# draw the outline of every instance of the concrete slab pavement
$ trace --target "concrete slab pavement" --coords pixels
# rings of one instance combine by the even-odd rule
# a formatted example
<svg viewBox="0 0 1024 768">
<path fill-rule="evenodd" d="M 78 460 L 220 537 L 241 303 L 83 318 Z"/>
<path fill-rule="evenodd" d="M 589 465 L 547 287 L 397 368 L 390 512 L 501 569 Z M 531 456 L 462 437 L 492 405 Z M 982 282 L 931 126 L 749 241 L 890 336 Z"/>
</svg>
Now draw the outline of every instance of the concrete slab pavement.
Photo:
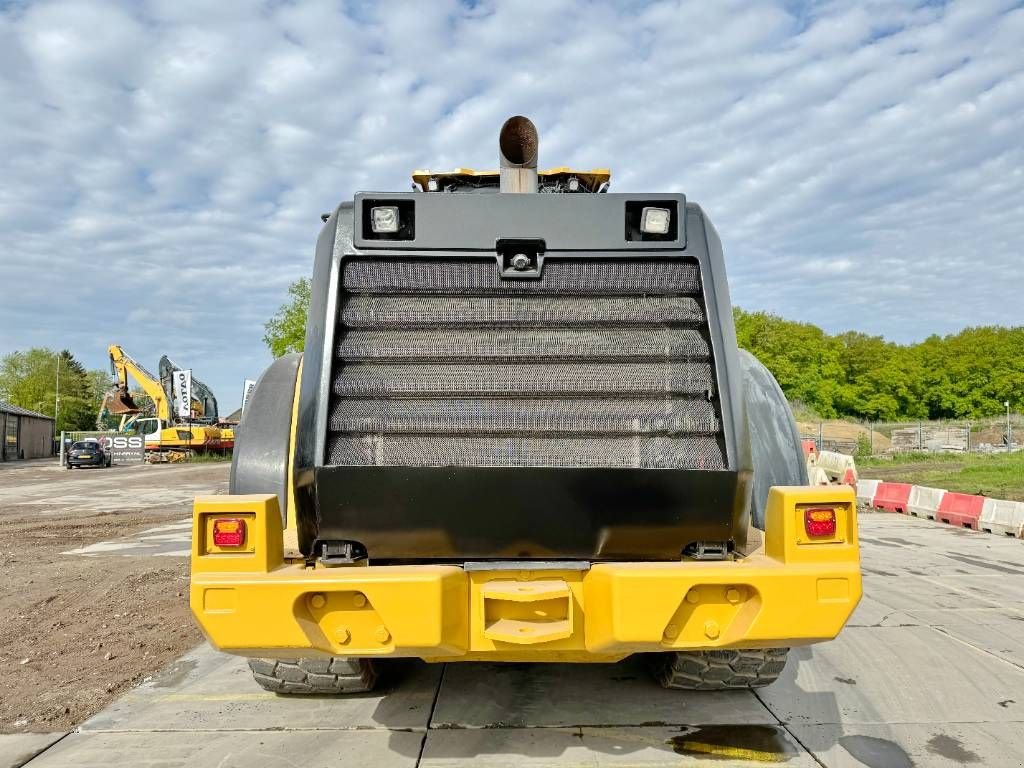
<svg viewBox="0 0 1024 768">
<path fill-rule="evenodd" d="M 777 720 L 751 691 L 715 692 L 685 692 L 664 690 L 654 684 L 643 658 L 633 657 L 616 664 L 452 664 L 447 667 L 431 726 L 442 728 L 522 728 L 578 726 L 644 726 L 728 724 L 776 724 Z"/>
<path fill-rule="evenodd" d="M 928 626 L 868 628 L 852 627 L 844 631 L 841 641 L 791 651 L 792 660 L 779 682 L 758 692 L 758 697 L 786 724 L 848 724 L 1013 722 L 1024 720 L 1024 706 L 1002 706 L 1000 702 L 1019 699 L 1024 691 L 1024 670 L 965 644 Z"/>
<path fill-rule="evenodd" d="M 320 731 L 250 732 L 229 731 L 192 734 L 173 732 L 75 733 L 30 763 L 31 768 L 110 768 L 115 765 L 136 768 L 261 768 L 265 766 L 301 766 L 305 768 L 322 768 L 342 766 L 372 766 L 376 768 L 403 768 L 416 766 L 423 733 L 376 731 Z"/>
<path fill-rule="evenodd" d="M 821 765 L 833 768 L 959 768 L 976 765 L 980 768 L 1013 768 L 1024 765 L 1024 747 L 1020 735 L 1021 725 L 1017 723 L 983 723 L 939 725 L 898 723 L 882 725 L 839 725 L 787 726 L 796 738 L 815 755 Z"/>
<path fill-rule="evenodd" d="M 34 733 L 0 734 L 0 768 L 20 768 L 36 756 L 66 736 L 64 732 L 58 733 Z"/>
<path fill-rule="evenodd" d="M 116 555 L 128 557 L 145 556 L 161 556 L 186 558 L 190 556 L 192 520 L 188 519 L 183 521 L 151 528 L 131 536 L 120 537 L 109 541 L 103 541 L 63 552 L 66 555 L 78 555 L 94 557 Z"/>
<path fill-rule="evenodd" d="M 425 768 L 451 768 L 470 765 L 485 768 L 539 768 L 546 766 L 648 768 L 685 766 L 710 763 L 719 768 L 775 763 L 800 768 L 820 765 L 783 728 L 776 726 L 713 726 L 688 728 L 642 727 L 506 729 L 500 730 L 443 730 L 430 732 L 419 765 Z"/>
<path fill-rule="evenodd" d="M 796 766 L 862 766 L 888 768 L 974 765 L 1007 768 L 1024 765 L 1024 599 L 1024 577 L 989 567 L 1024 565 L 1024 544 L 944 527 L 900 515 L 862 515 L 867 597 L 837 641 L 794 650 L 781 681 L 757 692 L 694 694 L 662 691 L 650 680 L 639 658 L 611 665 L 402 664 L 382 694 L 337 699 L 275 697 L 255 686 L 243 661 L 199 648 L 89 721 L 29 763 L 30 768 L 71 765 L 220 767 L 287 764 L 298 753 L 304 766 L 336 765 L 511 766 L 639 766 L 708 764 L 746 766 L 775 762 Z"/>
<path fill-rule="evenodd" d="M 142 732 L 175 731 L 194 733 L 201 731 L 336 730 L 376 729 L 389 730 L 426 730 L 443 667 L 414 661 L 402 661 L 390 667 L 382 685 L 372 694 L 336 697 L 282 697 L 259 688 L 253 681 L 245 659 L 220 653 L 204 645 L 187 655 L 155 677 L 127 694 L 105 710 L 81 725 L 81 732 Z"/>
</svg>

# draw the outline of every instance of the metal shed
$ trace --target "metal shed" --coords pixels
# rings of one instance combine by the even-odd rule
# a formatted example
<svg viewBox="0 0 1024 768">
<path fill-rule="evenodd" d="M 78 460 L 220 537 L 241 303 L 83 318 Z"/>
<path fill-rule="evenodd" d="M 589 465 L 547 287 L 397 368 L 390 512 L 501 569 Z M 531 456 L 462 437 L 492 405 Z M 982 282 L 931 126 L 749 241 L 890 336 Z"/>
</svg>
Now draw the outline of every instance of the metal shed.
<svg viewBox="0 0 1024 768">
<path fill-rule="evenodd" d="M 54 418 L 0 401 L 0 461 L 37 458 L 52 456 L 54 452 Z"/>
</svg>

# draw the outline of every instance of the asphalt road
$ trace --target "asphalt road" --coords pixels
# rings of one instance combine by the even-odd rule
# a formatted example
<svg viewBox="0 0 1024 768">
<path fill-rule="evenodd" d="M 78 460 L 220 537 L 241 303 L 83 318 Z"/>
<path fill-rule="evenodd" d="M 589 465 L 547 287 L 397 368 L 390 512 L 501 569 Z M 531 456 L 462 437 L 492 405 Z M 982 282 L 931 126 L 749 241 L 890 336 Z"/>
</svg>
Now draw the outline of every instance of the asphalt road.
<svg viewBox="0 0 1024 768">
<path fill-rule="evenodd" d="M 633 659 L 614 665 L 400 664 L 384 692 L 351 698 L 280 698 L 256 688 L 243 661 L 200 647 L 69 734 L 0 736 L 0 766 L 27 764 L 30 768 L 136 766 L 238 767 L 291 765 L 319 766 L 677 766 L 705 763 L 710 765 L 865 766 L 876 768 L 1024 765 L 1024 541 L 981 534 L 897 515 L 863 514 L 861 520 L 866 595 L 846 631 L 834 642 L 794 650 L 781 681 L 757 692 L 683 693 L 660 690 Z"/>
</svg>

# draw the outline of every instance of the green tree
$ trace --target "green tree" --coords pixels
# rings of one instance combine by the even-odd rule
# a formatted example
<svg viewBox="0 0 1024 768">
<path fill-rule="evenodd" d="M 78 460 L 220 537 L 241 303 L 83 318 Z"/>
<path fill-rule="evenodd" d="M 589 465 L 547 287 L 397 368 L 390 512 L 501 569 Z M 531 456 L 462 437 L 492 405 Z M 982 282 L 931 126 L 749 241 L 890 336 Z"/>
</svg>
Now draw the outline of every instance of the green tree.
<svg viewBox="0 0 1024 768">
<path fill-rule="evenodd" d="M 734 312 L 738 345 L 753 353 L 774 375 L 789 400 L 804 402 L 826 419 L 839 415 L 837 407 L 842 382 L 841 347 L 836 341 L 814 325 L 789 321 L 765 312 L 749 312 L 736 308 Z"/>
<path fill-rule="evenodd" d="M 265 334 L 263 339 L 270 349 L 275 358 L 291 352 L 300 352 L 304 350 L 306 320 L 310 301 L 311 283 L 308 278 L 301 278 L 288 287 L 289 301 L 281 305 L 275 315 L 265 323 Z"/>
<path fill-rule="evenodd" d="M 748 312 L 736 307 L 733 311 L 738 345 L 752 352 L 772 371 L 790 402 L 799 402 L 823 418 L 846 417 L 871 421 L 910 419 L 975 418 L 1001 414 L 1006 399 L 1018 410 L 1024 409 L 1024 327 L 973 327 L 945 337 L 933 336 L 917 344 L 901 345 L 858 332 L 829 335 L 813 324 L 793 322 L 765 312 Z M 304 349 L 306 320 L 310 298 L 310 281 L 304 277 L 288 286 L 289 299 L 265 325 L 264 340 L 275 357 Z"/>
<path fill-rule="evenodd" d="M 109 376 L 101 371 L 87 371 L 68 349 L 60 352 L 43 348 L 34 348 L 26 351 L 17 351 L 0 358 L 0 391 L 10 403 L 53 417 L 57 408 L 56 430 L 73 430 L 92 429 Z"/>
<path fill-rule="evenodd" d="M 838 415 L 867 420 L 977 418 L 1001 413 L 1006 399 L 1019 410 L 1024 404 L 1024 327 L 1009 328 L 995 327 L 970 328 L 946 337 L 933 336 L 918 344 L 901 345 L 853 331 L 831 336 L 815 326 L 788 321 L 770 314 L 736 309 L 734 315 L 739 345 L 751 351 L 770 369 L 791 401 L 804 403 L 826 418 Z"/>
</svg>

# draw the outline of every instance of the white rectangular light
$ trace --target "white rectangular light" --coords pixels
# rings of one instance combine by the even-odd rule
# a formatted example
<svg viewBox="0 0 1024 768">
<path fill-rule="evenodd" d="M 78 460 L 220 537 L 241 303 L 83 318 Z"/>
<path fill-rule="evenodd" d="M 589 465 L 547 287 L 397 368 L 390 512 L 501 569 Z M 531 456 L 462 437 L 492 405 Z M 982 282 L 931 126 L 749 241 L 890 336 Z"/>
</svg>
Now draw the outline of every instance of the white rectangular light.
<svg viewBox="0 0 1024 768">
<path fill-rule="evenodd" d="M 669 209 L 653 207 L 645 207 L 642 209 L 641 224 L 641 232 L 649 234 L 667 235 L 670 227 L 671 213 Z"/>
<path fill-rule="evenodd" d="M 381 206 L 371 208 L 370 215 L 372 229 L 374 233 L 394 233 L 398 232 L 400 226 L 399 219 L 399 212 L 397 206 Z"/>
</svg>

